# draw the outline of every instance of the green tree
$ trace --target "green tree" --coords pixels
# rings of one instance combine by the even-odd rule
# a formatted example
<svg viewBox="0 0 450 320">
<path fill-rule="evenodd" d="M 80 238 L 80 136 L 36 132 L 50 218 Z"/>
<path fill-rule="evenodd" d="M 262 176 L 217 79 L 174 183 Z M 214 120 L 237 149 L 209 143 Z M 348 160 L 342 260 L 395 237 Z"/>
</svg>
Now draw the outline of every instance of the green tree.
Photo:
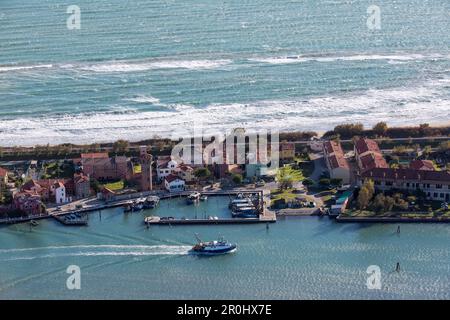
<svg viewBox="0 0 450 320">
<path fill-rule="evenodd" d="M 128 151 L 129 149 L 129 142 L 125 140 L 119 140 L 115 142 L 114 141 L 113 148 L 114 149 L 112 149 L 114 153 L 118 153 L 122 154 Z"/>
<path fill-rule="evenodd" d="M 334 186 L 338 186 L 342 185 L 343 181 L 343 179 L 339 178 L 333 178 L 330 180 L 330 184 Z"/>
<path fill-rule="evenodd" d="M 360 190 L 358 196 L 357 200 L 358 208 L 361 210 L 365 209 L 369 204 L 370 200 L 369 192 L 367 188 L 363 186 Z"/>
<path fill-rule="evenodd" d="M 194 172 L 194 174 L 197 178 L 201 179 L 205 179 L 211 176 L 211 173 L 208 168 L 204 167 L 202 168 L 197 168 Z"/>
<path fill-rule="evenodd" d="M 302 174 L 300 171 L 296 170 L 289 166 L 285 166 L 283 167 L 278 169 L 277 175 L 276 177 L 277 181 L 279 184 L 279 188 L 282 190 L 290 188 L 292 188 L 294 182 L 299 181 L 303 178 Z"/>
<path fill-rule="evenodd" d="M 232 178 L 232 181 L 236 184 L 241 184 L 243 180 L 243 178 L 241 174 L 234 174 Z"/>
<path fill-rule="evenodd" d="M 312 179 L 306 178 L 308 179 L 304 179 L 302 182 L 303 185 L 307 187 L 314 185 L 314 181 Z"/>
<path fill-rule="evenodd" d="M 379 122 L 373 126 L 373 130 L 377 135 L 382 136 L 386 135 L 387 131 L 388 131 L 388 127 L 386 122 Z"/>
</svg>

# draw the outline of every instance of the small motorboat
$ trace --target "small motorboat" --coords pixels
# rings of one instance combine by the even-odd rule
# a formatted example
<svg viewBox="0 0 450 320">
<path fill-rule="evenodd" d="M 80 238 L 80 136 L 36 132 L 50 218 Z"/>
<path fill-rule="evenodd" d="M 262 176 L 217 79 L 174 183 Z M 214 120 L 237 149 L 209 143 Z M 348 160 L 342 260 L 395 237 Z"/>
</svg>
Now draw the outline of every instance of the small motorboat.
<svg viewBox="0 0 450 320">
<path fill-rule="evenodd" d="M 33 220 L 31 220 L 30 223 L 31 226 L 38 226 L 39 224 L 37 221 Z"/>
<path fill-rule="evenodd" d="M 204 242 L 196 235 L 198 242 L 189 252 L 190 254 L 203 255 L 220 255 L 229 253 L 234 252 L 237 248 L 237 244 L 232 244 L 228 242 L 222 237 L 218 240 L 214 241 Z"/>
<path fill-rule="evenodd" d="M 206 201 L 208 198 L 208 196 L 206 195 L 201 195 L 200 200 L 202 201 Z"/>
<path fill-rule="evenodd" d="M 188 204 L 192 204 L 199 200 L 201 196 L 202 195 L 198 192 L 195 192 L 191 194 L 187 197 L 187 202 Z"/>
</svg>

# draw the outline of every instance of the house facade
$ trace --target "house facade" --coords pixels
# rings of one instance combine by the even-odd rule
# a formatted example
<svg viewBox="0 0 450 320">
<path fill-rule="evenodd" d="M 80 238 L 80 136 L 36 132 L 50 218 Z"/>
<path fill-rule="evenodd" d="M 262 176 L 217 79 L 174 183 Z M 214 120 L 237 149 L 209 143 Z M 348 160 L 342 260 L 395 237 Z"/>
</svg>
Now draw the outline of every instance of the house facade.
<svg viewBox="0 0 450 320">
<path fill-rule="evenodd" d="M 348 162 L 344 155 L 341 145 L 335 141 L 327 141 L 323 143 L 323 150 L 325 162 L 331 179 L 341 179 L 342 183 L 346 184 L 350 183 L 351 178 L 350 167 Z"/>
<path fill-rule="evenodd" d="M 280 144 L 280 149 L 279 156 L 280 160 L 284 160 L 286 161 L 293 160 L 295 157 L 295 144 L 291 142 L 282 141 Z"/>
<path fill-rule="evenodd" d="M 7 187 L 6 186 L 8 182 L 8 171 L 2 168 L 0 168 L 0 193 L 4 191 L 2 190 Z"/>
<path fill-rule="evenodd" d="M 170 192 L 177 192 L 184 191 L 185 187 L 185 181 L 177 176 L 172 174 L 165 177 L 164 180 L 165 189 Z"/>
<path fill-rule="evenodd" d="M 74 177 L 74 194 L 77 199 L 80 199 L 89 197 L 91 193 L 90 190 L 90 181 L 89 176 L 87 176 L 83 174 L 75 174 Z"/>
<path fill-rule="evenodd" d="M 157 170 L 156 168 L 157 173 L 157 177 L 158 181 L 162 181 L 167 177 L 173 173 L 178 166 L 178 163 L 169 156 L 167 157 L 159 157 L 157 161 Z"/>
<path fill-rule="evenodd" d="M 128 179 L 128 158 L 124 156 L 115 156 L 110 158 L 107 153 L 87 153 L 85 154 L 81 154 L 81 166 L 84 174 L 89 175 L 89 176 L 98 180 L 107 180 Z"/>
<path fill-rule="evenodd" d="M 16 194 L 15 193 L 13 202 L 16 209 L 21 211 L 29 215 L 37 215 L 43 213 L 43 208 L 41 198 L 39 195 L 27 192 L 20 192 Z"/>
<path fill-rule="evenodd" d="M 373 168 L 362 173 L 359 182 L 360 185 L 367 179 L 373 180 L 376 190 L 385 191 L 396 189 L 413 192 L 417 190 L 424 192 L 428 200 L 450 201 L 450 173 L 446 171 L 417 170 L 409 168 L 398 169 L 384 168 Z"/>
</svg>

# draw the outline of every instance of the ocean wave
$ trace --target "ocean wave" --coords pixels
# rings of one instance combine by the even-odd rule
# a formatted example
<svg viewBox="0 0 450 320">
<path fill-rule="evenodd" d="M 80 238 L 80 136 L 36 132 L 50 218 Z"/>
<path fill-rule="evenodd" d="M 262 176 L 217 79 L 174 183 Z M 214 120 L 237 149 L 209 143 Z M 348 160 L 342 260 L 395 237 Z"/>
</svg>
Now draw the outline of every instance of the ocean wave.
<svg viewBox="0 0 450 320">
<path fill-rule="evenodd" d="M 68 114 L 63 116 L 49 115 L 38 117 L 25 117 L 0 120 L 0 145 L 6 146 L 19 145 L 29 146 L 39 144 L 110 142 L 120 139 L 126 139 L 135 141 L 147 139 L 157 135 L 172 138 L 191 134 L 190 128 L 201 124 L 205 128 L 223 131 L 238 127 L 244 127 L 249 129 L 308 130 L 322 131 L 328 130 L 338 124 L 349 122 L 361 122 L 368 127 L 379 121 L 385 121 L 390 125 L 399 125 L 425 123 L 441 123 L 450 119 L 450 102 L 448 94 L 448 76 L 441 79 L 428 80 L 424 83 L 405 87 L 382 89 L 372 89 L 366 91 L 296 99 L 251 101 L 247 103 L 215 103 L 204 106 L 181 104 L 168 105 L 160 103 L 164 108 L 145 111 L 128 112 L 126 105 L 122 111 L 116 106 L 115 111 Z M 151 96 L 135 97 L 139 101 L 157 101 Z"/>
<path fill-rule="evenodd" d="M 140 95 L 132 98 L 123 99 L 126 101 L 129 101 L 139 103 L 148 104 L 152 104 L 157 105 L 155 104 L 160 104 L 160 100 L 158 98 L 151 96 Z"/>
<path fill-rule="evenodd" d="M 212 69 L 226 65 L 232 62 L 231 60 L 169 60 L 163 61 L 151 61 L 137 62 L 133 61 L 109 62 L 89 65 L 75 66 L 74 68 L 80 69 L 86 71 L 90 71 L 100 73 L 132 72 L 140 72 L 155 69 L 187 69 L 191 70 Z"/>
<path fill-rule="evenodd" d="M 344 56 L 340 55 L 300 55 L 296 55 L 280 57 L 256 57 L 248 59 L 249 61 L 270 64 L 288 64 L 293 63 L 314 62 L 318 62 L 357 61 L 385 60 L 392 63 L 432 59 L 448 59 L 448 57 L 440 54 L 356 54 L 352 55 L 348 55 Z"/>
</svg>

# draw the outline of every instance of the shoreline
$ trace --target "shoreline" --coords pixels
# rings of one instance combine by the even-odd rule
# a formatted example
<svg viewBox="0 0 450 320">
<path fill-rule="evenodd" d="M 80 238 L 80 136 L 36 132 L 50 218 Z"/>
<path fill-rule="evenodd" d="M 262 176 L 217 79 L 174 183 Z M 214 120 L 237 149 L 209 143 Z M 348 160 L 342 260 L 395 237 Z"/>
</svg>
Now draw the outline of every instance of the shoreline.
<svg viewBox="0 0 450 320">
<path fill-rule="evenodd" d="M 84 143 L 76 144 L 68 142 L 64 143 L 51 144 L 19 145 L 10 146 L 6 145 L 0 145 L 0 159 L 2 150 L 25 149 L 34 149 L 38 147 L 48 147 L 53 148 L 60 147 L 87 148 L 96 145 L 103 147 L 113 146 L 116 141 L 124 141 L 128 142 L 130 146 L 137 146 L 143 144 L 148 144 L 148 142 L 177 142 L 170 137 L 168 137 L 155 135 L 147 139 L 130 140 L 124 139 L 119 139 L 115 141 L 110 140 L 98 141 L 93 141 L 89 143 Z M 333 131 L 335 127 L 324 130 L 313 130 L 315 131 L 307 130 L 303 131 L 299 130 L 287 130 L 279 132 L 281 142 L 281 136 L 285 135 L 304 135 L 306 136 L 314 132 L 318 138 L 322 138 L 326 132 Z M 450 127 L 450 121 L 440 121 L 438 122 L 431 122 L 427 123 L 432 129 L 444 129 Z M 387 124 L 390 129 L 406 129 L 419 128 L 420 124 L 397 125 L 390 127 L 388 122 Z M 372 129 L 365 126 L 364 131 L 368 131 Z M 356 122 L 347 122 L 350 123 L 358 123 Z M 223 132 L 225 135 L 226 131 Z"/>
</svg>

